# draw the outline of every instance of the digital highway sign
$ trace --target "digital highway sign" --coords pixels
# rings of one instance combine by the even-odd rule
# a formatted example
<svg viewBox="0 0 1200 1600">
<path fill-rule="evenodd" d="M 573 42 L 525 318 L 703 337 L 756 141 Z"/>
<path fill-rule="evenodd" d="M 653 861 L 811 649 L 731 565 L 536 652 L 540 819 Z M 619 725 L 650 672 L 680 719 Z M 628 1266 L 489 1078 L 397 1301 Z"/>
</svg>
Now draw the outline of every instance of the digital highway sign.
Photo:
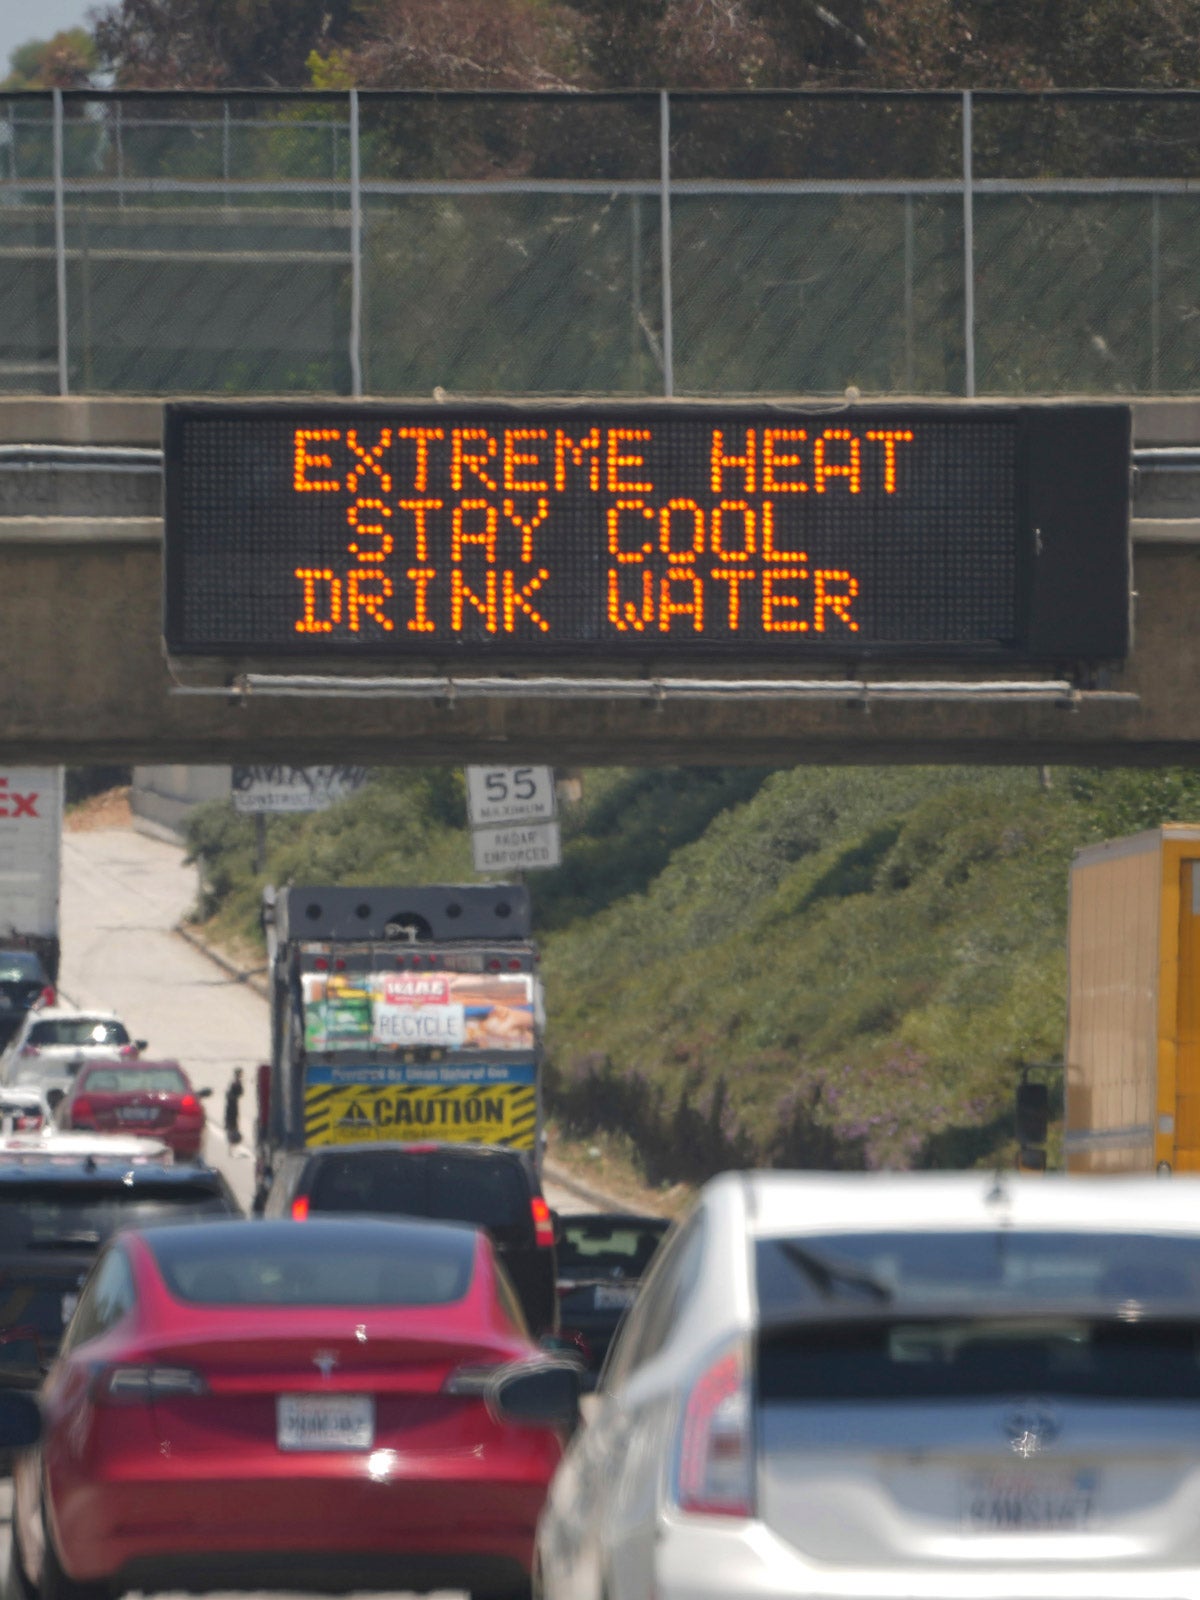
<svg viewBox="0 0 1200 1600">
<path fill-rule="evenodd" d="M 563 403 L 181 404 L 165 408 L 165 639 L 171 654 L 294 658 L 343 664 L 352 657 L 480 670 L 504 662 L 565 668 L 571 661 L 766 665 L 896 658 L 1062 663 L 1121 659 L 1128 649 L 1130 424 L 1128 408 L 1104 405 L 803 407 L 579 401 Z"/>
</svg>

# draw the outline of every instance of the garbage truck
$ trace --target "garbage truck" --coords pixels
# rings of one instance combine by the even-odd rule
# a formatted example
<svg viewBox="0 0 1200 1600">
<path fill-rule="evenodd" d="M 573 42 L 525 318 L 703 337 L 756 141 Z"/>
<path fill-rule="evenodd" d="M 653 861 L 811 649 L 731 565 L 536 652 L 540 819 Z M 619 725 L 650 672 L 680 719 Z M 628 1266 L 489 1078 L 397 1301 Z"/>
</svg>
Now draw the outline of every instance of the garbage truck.
<svg viewBox="0 0 1200 1600">
<path fill-rule="evenodd" d="M 281 1151 L 369 1141 L 466 1141 L 515 1147 L 538 1166 L 542 1147 L 542 999 L 528 890 L 515 884 L 420 887 L 267 887 L 261 910 L 267 943 L 271 1039 L 270 1060 L 260 1067 L 257 1081 L 256 1186 L 265 1195 Z"/>
<path fill-rule="evenodd" d="M 1070 869 L 1068 935 L 1068 1013 L 1065 1058 L 1065 1158 L 1069 1173 L 1200 1172 L 1200 825 L 1168 824 L 1077 851 Z"/>
</svg>

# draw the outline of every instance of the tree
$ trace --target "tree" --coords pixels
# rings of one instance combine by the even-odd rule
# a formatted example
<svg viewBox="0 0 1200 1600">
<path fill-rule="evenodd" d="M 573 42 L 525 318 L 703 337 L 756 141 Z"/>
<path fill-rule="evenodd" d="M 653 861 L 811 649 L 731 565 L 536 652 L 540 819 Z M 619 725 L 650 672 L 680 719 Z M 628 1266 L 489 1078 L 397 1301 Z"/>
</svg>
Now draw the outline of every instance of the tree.
<svg viewBox="0 0 1200 1600">
<path fill-rule="evenodd" d="M 97 53 L 94 39 L 85 29 L 75 28 L 56 33 L 49 40 L 31 40 L 13 50 L 9 59 L 10 73 L 0 84 L 0 89 L 8 90 L 87 87 L 97 66 Z"/>
<path fill-rule="evenodd" d="M 578 87 L 587 76 L 576 13 L 558 0 L 379 0 L 360 34 L 357 48 L 339 57 L 343 70 L 359 85 L 396 88 L 497 89 L 538 89 Z"/>
<path fill-rule="evenodd" d="M 325 53 L 346 43 L 356 27 L 357 0 L 119 0 L 96 13 L 94 32 L 99 57 L 113 71 L 117 87 L 209 88 L 304 87 L 309 83 L 307 60 L 313 51 Z"/>
</svg>

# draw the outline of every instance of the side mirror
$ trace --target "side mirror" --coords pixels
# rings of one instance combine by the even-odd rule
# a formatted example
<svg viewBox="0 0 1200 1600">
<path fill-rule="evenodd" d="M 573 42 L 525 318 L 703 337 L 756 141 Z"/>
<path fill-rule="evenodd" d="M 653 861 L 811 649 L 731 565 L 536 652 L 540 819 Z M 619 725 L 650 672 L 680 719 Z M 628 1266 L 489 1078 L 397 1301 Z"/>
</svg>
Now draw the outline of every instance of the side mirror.
<svg viewBox="0 0 1200 1600">
<path fill-rule="evenodd" d="M 506 1368 L 490 1383 L 486 1396 L 487 1408 L 496 1420 L 528 1426 L 572 1429 L 578 1420 L 580 1385 L 580 1376 L 576 1367 L 560 1362 Z"/>
<path fill-rule="evenodd" d="M 24 1448 L 37 1443 L 41 1436 L 42 1424 L 40 1408 L 34 1395 L 19 1389 L 0 1389 L 0 1446 L 11 1448 Z"/>
<path fill-rule="evenodd" d="M 135 1048 L 140 1052 L 145 1050 L 148 1045 L 148 1041 L 144 1039 L 138 1039 L 134 1041 Z"/>
<path fill-rule="evenodd" d="M 197 1090 L 195 1095 L 199 1099 L 205 1099 L 212 1097 L 214 1090 L 210 1087 L 205 1087 Z"/>
</svg>

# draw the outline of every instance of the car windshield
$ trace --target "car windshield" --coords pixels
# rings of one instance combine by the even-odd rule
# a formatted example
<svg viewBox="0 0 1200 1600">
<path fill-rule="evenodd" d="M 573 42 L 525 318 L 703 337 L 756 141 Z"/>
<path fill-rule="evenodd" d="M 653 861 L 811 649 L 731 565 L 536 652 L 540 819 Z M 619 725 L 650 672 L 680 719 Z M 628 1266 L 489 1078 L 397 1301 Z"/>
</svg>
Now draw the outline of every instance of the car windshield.
<svg viewBox="0 0 1200 1600">
<path fill-rule="evenodd" d="M 311 1194 L 312 1209 L 327 1212 L 421 1216 L 468 1222 L 494 1230 L 530 1226 L 529 1191 L 515 1161 L 448 1152 L 392 1152 L 359 1150 L 321 1160 Z"/>
<path fill-rule="evenodd" d="M 760 1240 L 756 1248 L 757 1293 L 762 1317 L 769 1321 L 833 1302 L 858 1306 L 896 1303 L 934 1306 L 977 1299 L 1020 1307 L 1088 1301 L 1178 1305 L 1193 1302 L 1200 1312 L 1200 1238 L 1187 1236 L 1001 1229 L 801 1236 Z"/>
<path fill-rule="evenodd" d="M 33 951 L 13 950 L 0 950 L 0 982 L 33 982 L 44 983 L 48 981 L 38 956 Z"/>
<path fill-rule="evenodd" d="M 557 1264 L 560 1277 L 575 1278 L 595 1277 L 609 1279 L 616 1277 L 636 1280 L 643 1276 L 668 1225 L 665 1221 L 608 1218 L 596 1220 L 581 1216 L 563 1218 L 560 1238 L 557 1247 Z"/>
<path fill-rule="evenodd" d="M 39 1184 L 24 1179 L 17 1185 L 0 1185 L 0 1255 L 26 1250 L 53 1249 L 94 1249 L 116 1231 L 131 1227 L 145 1228 L 231 1215 L 232 1207 L 223 1194 L 210 1183 L 150 1184 L 48 1182 Z"/>
<path fill-rule="evenodd" d="M 120 1046 L 130 1043 L 129 1035 L 121 1023 L 111 1020 L 86 1016 L 35 1021 L 29 1029 L 27 1043 L 40 1047 L 64 1046 L 75 1047 L 104 1046 Z"/>
<path fill-rule="evenodd" d="M 82 1074 L 77 1080 L 77 1092 L 102 1093 L 163 1093 L 180 1094 L 186 1092 L 187 1084 L 180 1069 L 168 1066 L 143 1068 L 133 1066 L 93 1068 Z"/>
<path fill-rule="evenodd" d="M 316 1227 L 287 1225 L 285 1234 L 274 1228 L 266 1235 L 253 1228 L 199 1231 L 192 1236 L 149 1241 L 169 1289 L 178 1298 L 195 1304 L 304 1307 L 337 1306 L 411 1307 L 444 1305 L 464 1298 L 471 1280 L 475 1247 L 474 1234 L 432 1229 L 428 1237 L 405 1232 L 401 1238 L 356 1237 L 341 1228 L 324 1238 Z"/>
</svg>

